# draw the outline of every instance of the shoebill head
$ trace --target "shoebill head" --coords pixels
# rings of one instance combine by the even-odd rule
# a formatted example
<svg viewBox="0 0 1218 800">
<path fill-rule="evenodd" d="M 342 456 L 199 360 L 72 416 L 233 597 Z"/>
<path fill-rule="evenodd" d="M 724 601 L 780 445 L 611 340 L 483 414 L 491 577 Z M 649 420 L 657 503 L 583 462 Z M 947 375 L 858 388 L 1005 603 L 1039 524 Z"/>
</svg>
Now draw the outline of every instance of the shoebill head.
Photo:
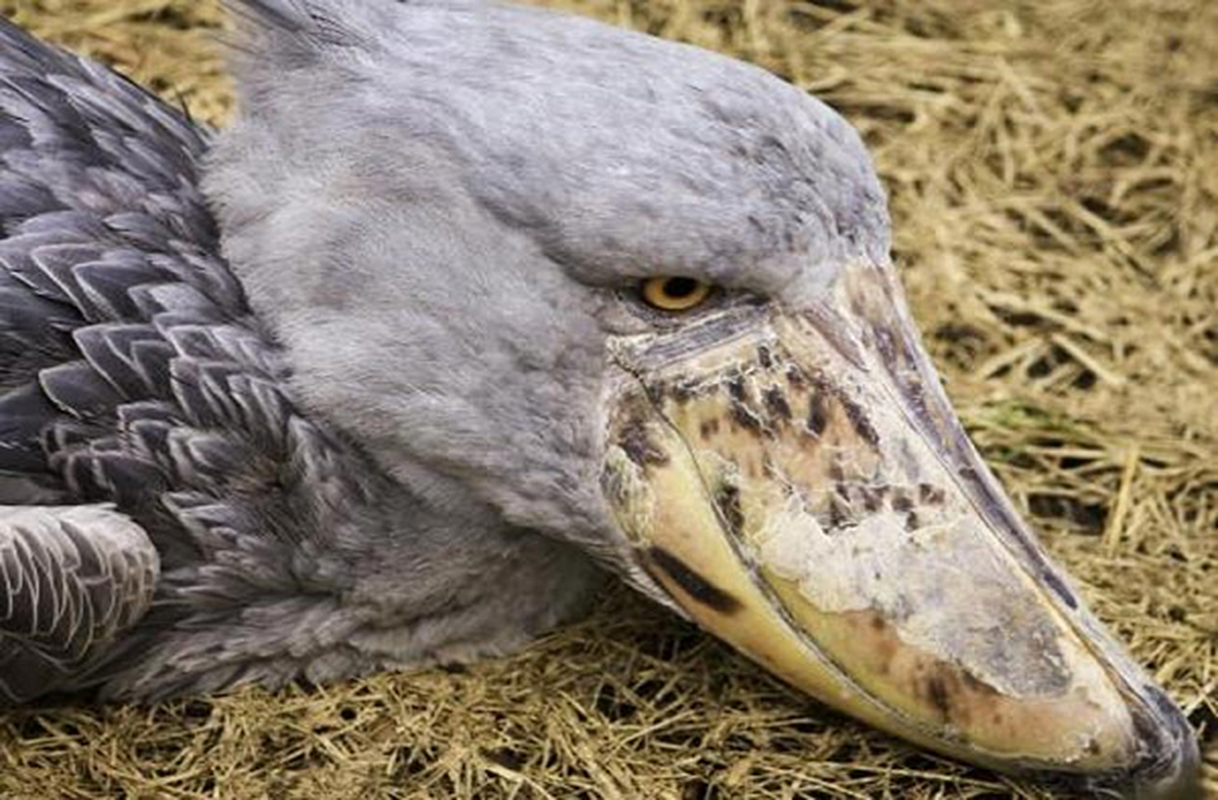
<svg viewBox="0 0 1218 800">
<path fill-rule="evenodd" d="M 509 522 L 573 543 L 646 595 L 684 615 L 818 700 L 928 748 L 997 769 L 1066 775 L 1141 797 L 1183 797 L 1196 780 L 1196 742 L 1181 714 L 1084 607 L 970 444 L 919 340 L 891 261 L 885 195 L 856 131 L 827 105 L 756 67 L 683 45 L 536 10 L 454 0 L 243 0 L 247 54 L 238 58 L 244 117 L 216 147 L 208 186 L 226 233 L 226 253 L 290 358 L 303 405 L 332 419 L 395 477 L 443 506 L 488 502 Z"/>
</svg>

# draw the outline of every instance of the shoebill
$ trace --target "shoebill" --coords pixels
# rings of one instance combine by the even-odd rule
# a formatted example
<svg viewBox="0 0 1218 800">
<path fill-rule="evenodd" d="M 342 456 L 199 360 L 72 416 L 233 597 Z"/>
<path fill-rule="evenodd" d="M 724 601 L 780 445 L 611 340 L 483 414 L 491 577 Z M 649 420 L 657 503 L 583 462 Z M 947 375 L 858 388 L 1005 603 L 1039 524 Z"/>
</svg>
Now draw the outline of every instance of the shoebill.
<svg viewBox="0 0 1218 800">
<path fill-rule="evenodd" d="M 968 441 L 921 346 L 891 263 L 885 195 L 855 130 L 823 104 L 760 69 L 693 48 L 571 17 L 471 0 L 235 0 L 240 118 L 215 135 L 104 68 L 41 44 L 6 22 L 0 34 L 0 454 L 0 689 L 11 704 L 61 692 L 90 692 L 104 699 L 149 700 L 255 682 L 272 687 L 507 653 L 582 611 L 605 573 L 697 623 L 810 696 L 925 747 L 995 769 L 1043 774 L 1132 797 L 1179 798 L 1198 794 L 1196 740 L 1180 712 L 1085 609 Z"/>
</svg>

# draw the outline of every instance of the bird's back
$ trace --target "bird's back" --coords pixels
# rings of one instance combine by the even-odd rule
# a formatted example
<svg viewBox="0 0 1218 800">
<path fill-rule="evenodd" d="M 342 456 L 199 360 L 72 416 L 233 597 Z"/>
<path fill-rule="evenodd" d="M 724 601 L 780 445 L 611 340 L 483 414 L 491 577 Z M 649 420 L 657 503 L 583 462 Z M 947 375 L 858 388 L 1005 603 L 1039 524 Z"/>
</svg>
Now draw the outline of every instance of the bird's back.
<svg viewBox="0 0 1218 800">
<path fill-rule="evenodd" d="M 111 694 L 152 696 L 224 685 L 260 669 L 242 638 L 265 635 L 266 625 L 242 625 L 241 617 L 306 594 L 322 540 L 341 527 L 336 496 L 352 501 L 362 488 L 345 480 L 355 456 L 293 410 L 284 388 L 287 376 L 270 339 L 253 320 L 240 285 L 220 255 L 220 236 L 197 183 L 208 133 L 137 86 L 96 64 L 50 48 L 9 23 L 0 20 L 0 511 L 0 580 L 9 590 L 0 601 L 0 700 L 24 700 L 51 691 L 103 684 Z"/>
<path fill-rule="evenodd" d="M 205 134 L 138 87 L 102 67 L 48 47 L 9 23 L 0 24 L 0 321 L 0 391 L 4 391 L 0 457 L 0 500 L 9 503 L 81 502 L 99 498 L 52 462 L 74 443 L 112 433 L 118 400 L 144 394 L 148 400 L 166 390 L 167 342 L 154 323 L 156 315 L 172 308 L 240 319 L 246 313 L 240 289 L 219 257 L 219 236 L 197 188 L 197 160 L 206 148 Z"/>
</svg>

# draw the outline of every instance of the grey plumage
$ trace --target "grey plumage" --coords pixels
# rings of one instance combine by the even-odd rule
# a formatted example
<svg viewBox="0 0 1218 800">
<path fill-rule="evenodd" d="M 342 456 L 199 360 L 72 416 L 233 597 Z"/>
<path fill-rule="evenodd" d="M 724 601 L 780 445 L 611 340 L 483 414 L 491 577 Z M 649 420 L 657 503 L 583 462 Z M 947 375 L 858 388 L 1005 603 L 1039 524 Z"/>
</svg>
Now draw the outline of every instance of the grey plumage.
<svg viewBox="0 0 1218 800">
<path fill-rule="evenodd" d="M 83 505 L 53 508 L 26 507 L 0 508 L 0 628 L 5 637 L 0 653 L 0 698 L 14 703 L 35 698 L 63 680 L 69 680 L 145 614 L 152 599 L 158 577 L 159 557 L 143 529 L 126 517 L 104 507 Z"/>
<path fill-rule="evenodd" d="M 136 87 L 90 63 L 51 51 L 7 24 L 3 30 L 3 127 L 10 146 L 3 155 L 6 208 L 0 278 L 9 313 L 1 321 L 5 394 L 0 400 L 4 447 L 0 452 L 0 492 L 9 503 L 112 502 L 147 532 L 161 554 L 164 571 L 156 609 L 144 623 L 149 632 L 198 615 L 203 604 L 193 593 L 219 592 L 227 580 L 235 604 L 245 583 L 283 583 L 284 549 L 308 536 L 312 519 L 300 520 L 282 543 L 256 517 L 288 522 L 290 515 L 265 510 L 301 486 L 285 476 L 282 491 L 256 494 L 282 464 L 294 476 L 325 460 L 326 443 L 296 422 L 275 385 L 283 374 L 266 342 L 252 329 L 241 289 L 218 256 L 218 236 L 197 186 L 197 165 L 207 136 Z M 226 552 L 258 550 L 268 559 L 262 575 L 230 581 Z M 113 653 L 88 653 L 99 657 L 42 683 L 40 691 L 71 687 Z M 99 548 L 123 526 L 113 513 L 89 526 Z M 12 616 L 4 629 L 19 642 L 31 634 Z M 40 201 L 24 204 L 10 198 L 10 185 Z M 142 652 L 147 634 L 135 633 L 124 646 Z M 30 690 L 32 681 L 15 673 L 3 677 Z M 34 602 L 34 582 L 15 601 Z M 133 620 L 109 627 L 114 635 Z M 20 578 L 6 572 L 11 587 Z"/>
<path fill-rule="evenodd" d="M 2 527 L 10 541 L 69 547 L 84 536 L 107 557 L 118 558 L 134 530 L 145 530 L 162 562 L 154 607 L 143 616 L 144 603 L 115 603 L 95 624 L 43 632 L 27 626 L 50 587 L 58 604 L 70 603 L 74 586 L 67 572 L 56 582 L 31 582 L 26 561 L 5 561 L 13 612 L 3 624 L 1 676 L 10 699 L 25 700 L 51 691 L 98 687 L 108 696 L 151 697 L 257 679 L 273 685 L 300 676 L 320 680 L 400 663 L 418 664 L 510 649 L 573 611 L 596 582 L 588 563 L 568 548 L 506 527 L 484 507 L 440 515 L 384 476 L 340 435 L 299 415 L 287 395 L 288 365 L 247 308 L 242 288 L 220 257 L 217 230 L 199 191 L 198 164 L 210 137 L 138 88 L 97 65 L 54 51 L 6 23 L 0 31 L 0 137 L 5 143 L 0 178 L 5 240 L 0 246 L 0 442 L 0 498 L 11 505 L 112 502 L 120 511 L 99 513 L 72 538 L 54 526 L 72 507 L 46 507 L 33 529 L 8 520 Z M 538 590 L 537 599 L 490 611 L 484 600 L 519 584 Z M 426 573 L 400 587 L 402 567 Z"/>
</svg>

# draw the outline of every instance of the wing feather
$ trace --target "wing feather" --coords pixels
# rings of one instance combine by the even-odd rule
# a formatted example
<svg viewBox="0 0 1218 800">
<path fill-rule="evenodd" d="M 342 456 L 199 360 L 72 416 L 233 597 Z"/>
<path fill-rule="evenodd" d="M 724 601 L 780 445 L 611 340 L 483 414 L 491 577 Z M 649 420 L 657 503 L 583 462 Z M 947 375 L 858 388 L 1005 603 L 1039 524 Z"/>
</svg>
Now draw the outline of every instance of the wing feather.
<svg viewBox="0 0 1218 800">
<path fill-rule="evenodd" d="M 316 559 L 352 521 L 377 478 L 360 451 L 297 412 L 287 392 L 290 376 L 277 346 L 254 319 L 239 282 L 221 255 L 219 233 L 198 185 L 198 166 L 210 135 L 119 75 L 50 47 L 0 19 L 0 613 L 0 700 L 29 698 L 49 690 L 105 686 L 104 691 L 151 696 L 189 687 L 197 670 L 214 686 L 228 668 L 215 653 L 188 667 L 181 658 L 183 643 L 206 626 L 237 625 L 260 603 L 299 602 L 326 570 Z M 146 609 L 155 584 L 158 601 Z"/>
<path fill-rule="evenodd" d="M 0 664 L 0 698 L 9 702 L 21 702 L 46 693 L 73 679 L 78 671 L 144 615 L 152 601 L 159 574 L 159 555 L 143 529 L 129 518 L 107 506 L 78 506 L 58 507 L 0 507 Z"/>
</svg>

